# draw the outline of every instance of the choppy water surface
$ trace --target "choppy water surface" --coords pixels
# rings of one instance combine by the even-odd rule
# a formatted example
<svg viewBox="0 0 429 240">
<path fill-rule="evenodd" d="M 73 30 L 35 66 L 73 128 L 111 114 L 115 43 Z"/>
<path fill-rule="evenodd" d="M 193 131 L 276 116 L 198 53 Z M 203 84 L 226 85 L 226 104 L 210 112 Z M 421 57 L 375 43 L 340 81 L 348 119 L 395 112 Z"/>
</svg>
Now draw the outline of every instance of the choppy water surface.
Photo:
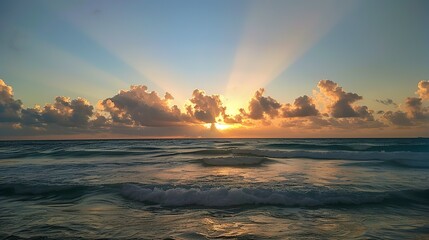
<svg viewBox="0 0 429 240">
<path fill-rule="evenodd" d="M 429 139 L 217 139 L 209 140 L 199 139 L 195 140 L 126 140 L 92 141 L 22 141 L 0 142 L 0 238 L 13 239 L 27 238 L 38 239 L 209 239 L 213 238 L 264 239 L 429 239 Z"/>
</svg>

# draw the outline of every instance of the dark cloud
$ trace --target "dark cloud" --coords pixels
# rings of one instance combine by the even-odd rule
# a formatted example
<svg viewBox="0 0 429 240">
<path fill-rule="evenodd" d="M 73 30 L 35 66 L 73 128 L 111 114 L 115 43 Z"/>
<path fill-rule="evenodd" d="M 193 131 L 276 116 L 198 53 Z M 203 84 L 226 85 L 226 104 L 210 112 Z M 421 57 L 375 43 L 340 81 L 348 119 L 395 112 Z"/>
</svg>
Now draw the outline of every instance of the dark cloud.
<svg viewBox="0 0 429 240">
<path fill-rule="evenodd" d="M 129 125 L 150 126 L 167 126 L 180 125 L 182 121 L 182 115 L 180 109 L 175 105 L 171 107 L 169 105 L 169 100 L 174 98 L 167 92 L 164 99 L 160 98 L 156 92 L 148 92 L 146 86 L 139 86 L 131 86 L 130 90 L 122 90 L 115 96 L 99 102 L 99 108 L 103 111 L 107 112 L 113 123 Z"/>
<path fill-rule="evenodd" d="M 97 110 L 86 100 L 82 98 L 71 99 L 67 97 L 57 96 L 53 103 L 31 108 L 24 108 L 20 100 L 15 100 L 13 94 L 13 88 L 0 79 L 0 130 L 2 136 L 49 136 L 69 134 L 77 136 L 113 136 L 124 137 L 128 135 L 143 137 L 169 136 L 186 137 L 213 137 L 222 136 L 222 132 L 217 130 L 215 123 L 238 124 L 245 129 L 259 129 L 269 125 L 280 130 L 279 126 L 295 131 L 306 129 L 319 129 L 323 131 L 337 130 L 341 131 L 377 128 L 382 129 L 389 126 L 413 127 L 409 129 L 424 128 L 429 122 L 429 109 L 424 102 L 427 98 L 427 81 L 419 81 L 417 93 L 420 97 L 407 97 L 398 111 L 377 111 L 378 117 L 374 118 L 374 111 L 365 106 L 360 106 L 355 103 L 363 98 L 359 94 L 344 91 L 337 83 L 329 80 L 323 80 L 318 83 L 320 94 L 316 94 L 314 98 L 305 95 L 297 98 L 293 103 L 282 104 L 270 96 L 264 96 L 264 89 L 259 89 L 249 102 L 247 110 L 242 108 L 238 115 L 228 115 L 220 95 L 208 95 L 202 90 L 194 90 L 189 102 L 185 107 L 186 111 L 182 112 L 178 106 L 170 104 L 175 98 L 168 92 L 163 96 L 148 90 L 146 86 L 133 86 L 128 90 L 123 90 L 114 96 L 100 101 L 97 106 Z M 385 105 L 397 105 L 390 99 L 376 101 Z M 327 111 L 322 112 L 315 105 L 323 107 L 324 103 L 327 107 Z M 211 128 L 206 128 L 203 123 L 211 123 Z"/>
<path fill-rule="evenodd" d="M 369 110 L 367 106 L 356 106 L 354 109 L 357 114 L 359 118 L 363 118 L 368 121 L 374 121 L 374 119 L 373 115 L 374 111 L 370 110 Z"/>
<path fill-rule="evenodd" d="M 396 107 L 398 105 L 391 99 L 388 98 L 384 100 L 377 99 L 376 102 L 380 103 L 387 106 L 391 105 Z"/>
<path fill-rule="evenodd" d="M 389 122 L 395 125 L 402 126 L 409 126 L 413 125 L 412 121 L 410 120 L 405 112 L 399 111 L 391 112 L 393 111 L 388 111 L 383 114 L 383 118 L 387 120 Z"/>
<path fill-rule="evenodd" d="M 389 111 L 383 114 L 383 118 L 392 124 L 400 126 L 423 125 L 429 122 L 429 108 L 423 106 L 423 100 L 428 98 L 429 81 L 420 81 L 418 84 L 418 90 L 415 92 L 421 97 L 407 97 L 405 100 L 405 104 L 403 108 L 404 111 L 397 111 L 395 112 Z"/>
<path fill-rule="evenodd" d="M 234 116 L 231 116 L 227 114 L 224 114 L 223 117 L 223 121 L 228 124 L 244 123 L 243 122 L 243 116 L 245 115 L 241 114 L 238 114 Z"/>
<path fill-rule="evenodd" d="M 281 104 L 274 99 L 270 97 L 264 97 L 263 94 L 265 90 L 262 88 L 257 91 L 256 92 L 254 96 L 249 103 L 248 109 L 250 113 L 245 113 L 245 111 L 241 110 L 242 113 L 249 118 L 255 120 L 260 120 L 265 119 L 266 114 L 268 117 L 273 118 L 277 116 L 281 107 Z"/>
<path fill-rule="evenodd" d="M 21 124 L 25 126 L 35 127 L 42 128 L 50 127 L 53 125 L 64 127 L 77 128 L 85 128 L 89 126 L 90 119 L 93 115 L 93 106 L 85 99 L 81 98 L 73 99 L 73 100 L 67 97 L 58 96 L 53 104 L 46 104 L 42 109 L 39 105 L 33 108 L 22 109 L 21 114 Z"/>
<path fill-rule="evenodd" d="M 329 105 L 330 115 L 336 118 L 361 117 L 366 117 L 366 113 L 364 112 L 364 116 L 359 114 L 363 111 L 358 111 L 361 109 L 354 109 L 352 104 L 361 99 L 363 97 L 355 93 L 345 92 L 342 87 L 341 87 L 336 83 L 330 80 L 321 80 L 318 84 L 319 90 L 320 88 L 321 93 L 328 97 L 333 103 Z"/>
<path fill-rule="evenodd" d="M 301 117 L 316 116 L 320 114 L 315 105 L 313 102 L 313 99 L 305 95 L 300 97 L 299 97 L 294 101 L 293 106 L 290 104 L 286 104 L 283 108 L 283 116 L 286 117 Z"/>
<path fill-rule="evenodd" d="M 223 105 L 219 95 L 208 95 L 203 91 L 197 89 L 193 91 L 192 97 L 190 101 L 192 105 L 187 106 L 187 112 L 190 116 L 198 121 L 208 123 L 215 123 L 217 117 L 226 115 L 224 114 L 226 109 Z"/>
<path fill-rule="evenodd" d="M 41 117 L 42 109 L 39 107 L 41 106 L 37 106 L 33 108 L 22 109 L 21 114 L 21 123 L 24 125 L 35 126 L 39 126 L 43 124 L 42 115 Z"/>
<path fill-rule="evenodd" d="M 426 118 L 426 111 L 425 113 L 423 108 L 422 110 L 422 100 L 421 98 L 411 97 L 407 97 L 405 101 L 405 108 L 408 114 L 408 117 L 411 119 L 415 119 L 417 120 Z"/>
<path fill-rule="evenodd" d="M 73 99 L 73 100 L 67 97 L 56 97 L 54 104 L 48 104 L 42 109 L 41 114 L 41 118 L 44 123 L 52 124 L 56 124 L 61 126 L 70 127 L 82 127 L 87 125 L 90 118 L 93 114 L 93 106 L 86 100 L 82 98 Z M 31 111 L 35 112 L 34 109 L 28 109 Z"/>
<path fill-rule="evenodd" d="M 13 91 L 12 87 L 7 85 L 4 81 L 0 79 L 0 122 L 19 122 L 20 118 L 20 113 L 22 106 L 22 102 L 19 100 L 15 100 L 13 95 Z"/>
</svg>

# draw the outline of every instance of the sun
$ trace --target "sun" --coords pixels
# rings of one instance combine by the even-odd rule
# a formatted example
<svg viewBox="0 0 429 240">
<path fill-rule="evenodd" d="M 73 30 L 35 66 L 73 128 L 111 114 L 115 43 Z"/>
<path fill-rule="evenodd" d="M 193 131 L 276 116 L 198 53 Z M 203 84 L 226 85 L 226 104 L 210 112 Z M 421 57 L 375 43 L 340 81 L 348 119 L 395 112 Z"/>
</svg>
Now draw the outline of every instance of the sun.
<svg viewBox="0 0 429 240">
<path fill-rule="evenodd" d="M 203 125 L 205 126 L 203 127 L 205 127 L 209 129 L 211 129 L 213 124 L 214 124 L 214 127 L 218 130 L 226 130 L 232 127 L 231 125 L 223 123 L 207 123 Z"/>
</svg>

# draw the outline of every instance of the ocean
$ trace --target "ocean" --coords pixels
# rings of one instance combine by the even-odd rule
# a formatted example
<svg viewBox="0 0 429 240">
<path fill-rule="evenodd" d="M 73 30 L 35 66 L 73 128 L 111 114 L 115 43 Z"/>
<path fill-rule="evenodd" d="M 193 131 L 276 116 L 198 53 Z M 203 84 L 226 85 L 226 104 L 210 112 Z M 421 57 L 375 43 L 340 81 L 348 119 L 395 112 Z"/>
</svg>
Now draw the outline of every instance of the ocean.
<svg viewBox="0 0 429 240">
<path fill-rule="evenodd" d="M 0 141 L 0 239 L 363 239 L 429 239 L 429 139 L 417 138 L 413 139 L 181 139 L 143 140 L 84 140 L 62 141 Z"/>
</svg>

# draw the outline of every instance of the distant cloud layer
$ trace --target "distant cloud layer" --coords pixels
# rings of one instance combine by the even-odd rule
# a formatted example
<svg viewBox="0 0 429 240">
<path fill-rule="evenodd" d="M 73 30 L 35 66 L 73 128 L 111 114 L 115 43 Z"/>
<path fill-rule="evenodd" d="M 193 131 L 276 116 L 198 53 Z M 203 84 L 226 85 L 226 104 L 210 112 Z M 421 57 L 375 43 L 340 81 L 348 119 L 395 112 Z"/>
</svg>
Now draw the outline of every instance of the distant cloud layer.
<svg viewBox="0 0 429 240">
<path fill-rule="evenodd" d="M 397 105 L 393 100 L 388 98 L 388 99 L 383 100 L 379 99 L 376 100 L 376 102 L 380 103 L 387 106 L 391 105 L 393 106 L 397 106 Z"/>
<path fill-rule="evenodd" d="M 241 129 L 258 132 L 263 127 L 277 128 L 281 131 L 337 129 L 370 129 L 389 130 L 420 127 L 427 128 L 429 124 L 429 107 L 425 106 L 425 101 L 429 100 L 429 81 L 420 81 L 417 85 L 416 97 L 409 97 L 405 99 L 403 104 L 398 105 L 391 99 L 375 100 L 383 105 L 395 107 L 396 111 L 377 111 L 378 117 L 374 117 L 374 111 L 363 105 L 357 103 L 364 98 L 356 93 L 346 91 L 338 84 L 330 80 L 321 80 L 318 84 L 313 96 L 304 95 L 295 99 L 293 103 L 282 103 L 269 96 L 264 96 L 265 90 L 260 88 L 249 101 L 248 105 L 238 110 L 238 114 L 230 115 L 221 95 L 210 95 L 199 89 L 194 90 L 187 103 L 182 108 L 171 103 L 175 100 L 173 95 L 167 92 L 162 96 L 142 85 L 132 86 L 127 90 L 122 90 L 114 96 L 99 101 L 96 106 L 91 105 L 88 101 L 82 98 L 72 99 L 62 96 L 56 97 L 52 103 L 31 108 L 24 108 L 21 101 L 14 99 L 13 88 L 0 79 L 0 122 L 1 136 L 6 137 L 21 136 L 75 134 L 114 134 L 146 136 L 196 137 L 201 136 L 212 137 L 221 136 L 215 127 L 215 123 L 232 124 L 236 130 L 231 130 L 246 136 Z M 209 124 L 210 128 L 205 128 L 202 124 Z"/>
</svg>

